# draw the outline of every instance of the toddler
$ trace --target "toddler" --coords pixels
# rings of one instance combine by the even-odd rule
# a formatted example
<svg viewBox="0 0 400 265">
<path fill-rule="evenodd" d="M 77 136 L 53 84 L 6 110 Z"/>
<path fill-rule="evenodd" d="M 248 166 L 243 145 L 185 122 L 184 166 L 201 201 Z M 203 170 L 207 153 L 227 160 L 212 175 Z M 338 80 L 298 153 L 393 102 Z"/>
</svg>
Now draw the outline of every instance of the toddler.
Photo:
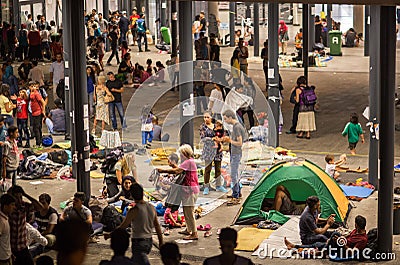
<svg viewBox="0 0 400 265">
<path fill-rule="evenodd" d="M 171 228 L 176 227 L 182 227 L 186 226 L 184 216 L 180 216 L 179 213 L 179 211 L 174 209 L 175 211 L 168 207 L 165 212 L 164 215 L 164 219 L 165 223 L 169 225 Z"/>
<path fill-rule="evenodd" d="M 222 122 L 223 121 L 217 120 L 215 124 L 215 126 L 213 130 L 215 134 L 215 137 L 213 139 L 215 143 L 214 148 L 217 148 L 219 153 L 220 152 L 222 151 L 222 146 L 221 142 L 216 139 L 218 138 L 222 138 L 224 135 L 225 130 L 224 130 Z"/>
<path fill-rule="evenodd" d="M 347 159 L 346 155 L 344 154 L 343 154 L 339 157 L 341 158 L 337 161 L 334 161 L 334 156 L 332 155 L 327 155 L 325 156 L 326 166 L 325 171 L 329 176 L 333 178 L 338 182 L 340 181 L 339 175 L 340 176 L 339 172 L 336 171 L 336 168 L 343 164 Z"/>
<path fill-rule="evenodd" d="M 346 125 L 342 133 L 343 136 L 348 136 L 348 140 L 349 144 L 348 148 L 349 148 L 352 155 L 356 155 L 356 147 L 359 140 L 361 137 L 361 142 L 363 143 L 365 142 L 362 128 L 359 122 L 358 121 L 358 116 L 355 112 L 350 115 L 350 120 Z"/>
</svg>

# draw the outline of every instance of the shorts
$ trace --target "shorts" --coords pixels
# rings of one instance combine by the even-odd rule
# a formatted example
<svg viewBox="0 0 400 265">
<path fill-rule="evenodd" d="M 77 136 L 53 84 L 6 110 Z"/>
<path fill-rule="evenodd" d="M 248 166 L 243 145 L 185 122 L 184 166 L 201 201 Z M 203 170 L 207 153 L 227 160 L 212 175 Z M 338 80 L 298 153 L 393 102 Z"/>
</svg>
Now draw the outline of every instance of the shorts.
<svg viewBox="0 0 400 265">
<path fill-rule="evenodd" d="M 356 147 L 358 142 L 354 142 L 356 143 L 349 143 L 348 149 L 349 148 L 350 150 L 354 150 Z"/>
</svg>

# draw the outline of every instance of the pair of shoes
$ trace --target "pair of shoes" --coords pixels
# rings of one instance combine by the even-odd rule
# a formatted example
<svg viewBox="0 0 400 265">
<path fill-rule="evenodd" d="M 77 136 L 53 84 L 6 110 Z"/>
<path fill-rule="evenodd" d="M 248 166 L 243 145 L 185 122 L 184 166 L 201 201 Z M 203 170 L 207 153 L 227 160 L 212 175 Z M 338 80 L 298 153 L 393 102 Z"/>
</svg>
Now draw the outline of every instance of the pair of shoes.
<svg viewBox="0 0 400 265">
<path fill-rule="evenodd" d="M 231 206 L 240 204 L 240 201 L 242 201 L 238 198 L 232 198 L 227 202 L 227 206 Z"/>
<path fill-rule="evenodd" d="M 204 233 L 204 237 L 208 237 L 212 236 L 213 232 L 212 234 L 212 231 L 207 231 Z"/>
<path fill-rule="evenodd" d="M 147 52 L 148 52 L 152 51 L 149 49 L 144 50 Z"/>
<path fill-rule="evenodd" d="M 302 135 L 296 135 L 296 138 L 300 138 L 300 139 L 305 137 Z"/>
<path fill-rule="evenodd" d="M 169 228 L 166 228 L 163 233 L 165 236 L 171 235 L 170 234 L 170 232 Z"/>
<path fill-rule="evenodd" d="M 217 191 L 225 193 L 229 191 L 224 187 L 222 186 L 217 186 L 216 189 Z"/>
<path fill-rule="evenodd" d="M 201 225 L 197 226 L 197 230 L 202 231 L 208 231 L 212 229 L 210 228 L 212 228 L 210 224 L 206 224 L 205 226 Z"/>
<path fill-rule="evenodd" d="M 310 136 L 307 136 L 304 138 L 310 140 Z"/>
<path fill-rule="evenodd" d="M 208 195 L 209 193 L 209 188 L 207 187 L 205 187 L 203 193 L 203 195 Z"/>
<path fill-rule="evenodd" d="M 183 240 L 198 240 L 198 237 L 196 236 L 189 235 L 185 237 L 184 236 Z"/>
<path fill-rule="evenodd" d="M 112 64 L 107 62 L 106 64 L 107 66 L 111 66 Z"/>
<path fill-rule="evenodd" d="M 143 50 L 141 49 L 139 49 L 139 52 L 143 52 Z"/>
<path fill-rule="evenodd" d="M 286 131 L 286 134 L 295 134 L 297 132 L 292 131 L 288 130 L 290 131 Z"/>
</svg>

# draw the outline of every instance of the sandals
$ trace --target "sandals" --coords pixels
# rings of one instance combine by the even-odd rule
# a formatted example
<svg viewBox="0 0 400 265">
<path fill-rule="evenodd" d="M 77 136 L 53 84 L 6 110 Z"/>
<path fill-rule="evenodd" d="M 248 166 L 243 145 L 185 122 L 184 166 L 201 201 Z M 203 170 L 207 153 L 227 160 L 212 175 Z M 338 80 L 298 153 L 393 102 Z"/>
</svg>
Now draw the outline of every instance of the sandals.
<svg viewBox="0 0 400 265">
<path fill-rule="evenodd" d="M 302 135 L 296 135 L 296 138 L 300 138 L 300 139 L 305 137 Z"/>
<path fill-rule="evenodd" d="M 204 237 L 208 237 L 212 236 L 213 233 L 211 231 L 207 231 L 204 233 Z"/>
<path fill-rule="evenodd" d="M 170 231 L 169 228 L 166 228 L 163 233 L 165 236 L 169 236 L 170 235 Z"/>
<path fill-rule="evenodd" d="M 205 226 L 201 225 L 200 224 L 197 228 L 197 230 L 202 231 L 208 231 L 212 229 L 210 228 L 212 228 L 210 224 L 206 224 Z"/>
<path fill-rule="evenodd" d="M 189 235 L 185 237 L 184 236 L 183 240 L 198 240 L 198 237 L 194 237 L 191 235 Z"/>
</svg>

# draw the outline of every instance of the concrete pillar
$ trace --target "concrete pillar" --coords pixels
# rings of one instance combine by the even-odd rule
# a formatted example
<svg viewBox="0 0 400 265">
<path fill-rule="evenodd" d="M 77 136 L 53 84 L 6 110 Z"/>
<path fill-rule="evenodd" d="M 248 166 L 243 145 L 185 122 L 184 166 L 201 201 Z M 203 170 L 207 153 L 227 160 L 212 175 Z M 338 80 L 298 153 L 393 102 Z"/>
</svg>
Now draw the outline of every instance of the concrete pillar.
<svg viewBox="0 0 400 265">
<path fill-rule="evenodd" d="M 392 253 L 393 249 L 393 204 L 394 158 L 395 108 L 394 103 L 395 99 L 396 59 L 396 6 L 381 6 L 379 42 L 380 40 L 380 55 L 379 62 L 381 69 L 379 78 L 380 80 L 380 90 L 381 94 L 380 101 L 380 111 L 379 154 L 379 177 L 378 210 L 378 253 Z"/>
<path fill-rule="evenodd" d="M 380 90 L 379 92 L 380 82 L 379 78 L 380 74 L 380 47 L 381 43 L 379 42 L 380 30 L 380 14 L 381 6 L 371 5 L 370 9 L 371 19 L 370 31 L 374 33 L 375 37 L 371 38 L 371 42 L 369 46 L 370 60 L 369 87 L 369 99 L 370 117 L 369 121 L 375 123 L 379 123 L 380 118 L 379 111 L 379 106 Z M 370 132 L 369 153 L 369 163 L 368 182 L 375 186 L 378 190 L 378 158 L 379 142 Z"/>
<path fill-rule="evenodd" d="M 268 76 L 268 102 L 272 112 L 272 117 L 268 116 L 269 125 L 269 145 L 276 147 L 279 146 L 279 135 L 278 131 L 279 123 L 280 103 L 279 80 L 279 72 L 278 59 L 279 49 L 278 42 L 273 40 L 277 40 L 278 38 L 279 12 L 279 3 L 273 2 L 268 4 L 268 40 L 269 38 L 268 46 L 269 44 L 268 55 L 269 60 L 268 63 L 268 70 L 272 72 L 272 74 Z"/>
<path fill-rule="evenodd" d="M 364 6 L 362 5 L 353 5 L 353 27 L 357 33 L 363 33 L 364 31 Z"/>
<path fill-rule="evenodd" d="M 212 36 L 213 35 L 218 37 L 219 35 L 219 29 L 218 25 L 219 15 L 218 2 L 208 2 L 208 36 Z"/>
<path fill-rule="evenodd" d="M 192 22 L 192 1 L 179 1 L 179 51 L 180 53 L 179 58 L 181 65 L 179 73 L 180 87 L 179 91 L 180 105 L 180 144 L 190 144 L 193 148 L 194 134 L 193 122 L 194 112 L 189 114 L 183 115 L 183 104 L 186 103 L 193 104 L 192 100 L 193 98 L 193 69 L 192 65 L 193 57 L 193 45 Z"/>
<path fill-rule="evenodd" d="M 315 5 L 310 4 L 309 7 L 309 18 L 308 23 L 309 33 L 308 37 L 309 47 L 309 51 L 312 51 L 313 47 L 315 43 Z M 304 13 L 304 10 L 303 11 Z"/>
<path fill-rule="evenodd" d="M 253 8 L 254 14 L 254 35 L 253 43 L 254 41 L 254 56 L 256 57 L 260 56 L 260 50 L 259 52 L 260 44 L 260 34 L 259 27 L 260 29 L 259 8 L 259 3 L 254 3 L 254 10 Z"/>
<path fill-rule="evenodd" d="M 235 47 L 235 6 L 236 6 L 235 2 L 229 2 L 229 24 L 230 42 L 230 47 Z"/>
<path fill-rule="evenodd" d="M 298 5 L 299 4 L 295 3 L 293 5 L 293 25 L 295 26 L 299 26 L 300 24 L 300 22 L 298 16 Z"/>
</svg>

